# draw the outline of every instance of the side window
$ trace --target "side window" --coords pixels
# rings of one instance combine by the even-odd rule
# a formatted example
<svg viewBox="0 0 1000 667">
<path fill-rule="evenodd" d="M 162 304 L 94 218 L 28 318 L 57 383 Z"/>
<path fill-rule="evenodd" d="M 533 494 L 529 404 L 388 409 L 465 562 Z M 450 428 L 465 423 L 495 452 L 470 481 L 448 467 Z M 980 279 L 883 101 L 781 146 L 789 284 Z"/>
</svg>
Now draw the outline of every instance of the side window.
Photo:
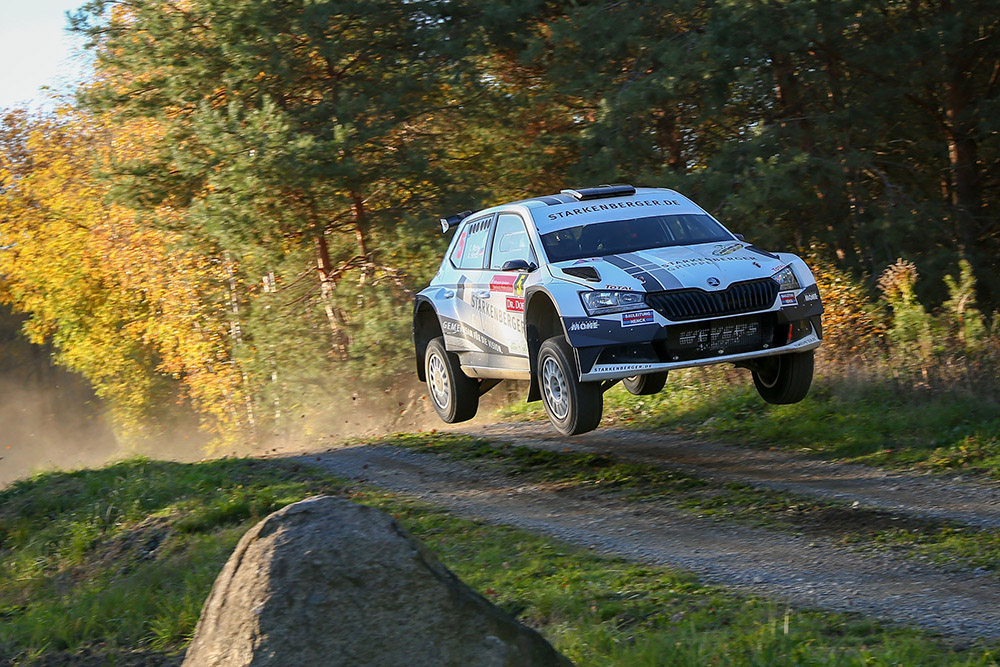
<svg viewBox="0 0 1000 667">
<path fill-rule="evenodd" d="M 457 268 L 470 269 L 482 269 L 492 219 L 492 215 L 463 225 L 450 259 Z"/>
<path fill-rule="evenodd" d="M 507 260 L 520 259 L 537 264 L 524 224 L 519 216 L 512 214 L 500 214 L 497 223 L 491 251 L 490 269 L 499 270 Z"/>
</svg>

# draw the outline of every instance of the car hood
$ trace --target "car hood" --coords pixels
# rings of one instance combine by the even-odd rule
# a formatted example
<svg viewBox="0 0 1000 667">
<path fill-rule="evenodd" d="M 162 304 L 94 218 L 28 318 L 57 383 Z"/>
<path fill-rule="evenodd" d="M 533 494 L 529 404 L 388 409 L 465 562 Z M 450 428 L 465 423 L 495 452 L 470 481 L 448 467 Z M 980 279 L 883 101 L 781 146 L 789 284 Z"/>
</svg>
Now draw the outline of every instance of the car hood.
<svg viewBox="0 0 1000 667">
<path fill-rule="evenodd" d="M 686 288 L 698 288 L 709 291 L 722 290 L 737 282 L 770 276 L 788 263 L 775 254 L 758 249 L 747 243 L 733 241 L 687 246 L 657 248 L 621 254 L 559 262 L 553 265 L 557 270 L 556 275 L 596 289 L 620 289 L 650 292 Z M 600 281 L 587 280 L 585 267 L 592 267 L 600 276 Z"/>
</svg>

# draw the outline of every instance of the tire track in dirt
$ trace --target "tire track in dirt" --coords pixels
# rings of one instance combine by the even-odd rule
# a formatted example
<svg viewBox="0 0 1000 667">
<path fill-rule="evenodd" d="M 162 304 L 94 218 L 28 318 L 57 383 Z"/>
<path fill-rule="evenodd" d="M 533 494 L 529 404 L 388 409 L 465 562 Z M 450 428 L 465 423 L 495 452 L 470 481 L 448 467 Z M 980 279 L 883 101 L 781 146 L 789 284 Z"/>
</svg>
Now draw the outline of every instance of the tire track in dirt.
<svg viewBox="0 0 1000 667">
<path fill-rule="evenodd" d="M 555 451 L 565 450 L 610 455 L 678 470 L 709 480 L 735 482 L 822 498 L 857 503 L 865 508 L 880 509 L 916 517 L 954 521 L 980 528 L 1000 528 L 1000 486 L 953 481 L 937 475 L 917 475 L 884 470 L 862 465 L 823 461 L 780 450 L 769 450 L 707 442 L 670 434 L 609 429 L 602 429 L 571 438 L 560 436 L 545 422 L 493 424 L 455 430 L 468 435 Z"/>
<path fill-rule="evenodd" d="M 298 461 L 324 468 L 333 474 L 412 496 L 449 509 L 461 515 L 544 533 L 602 552 L 642 562 L 668 565 L 692 571 L 706 580 L 799 605 L 862 613 L 898 623 L 922 627 L 957 637 L 1000 638 L 1000 587 L 992 574 L 948 573 L 883 555 L 861 554 L 829 544 L 766 530 L 721 523 L 677 512 L 653 503 L 629 503 L 602 493 L 542 484 L 523 485 L 501 473 L 418 452 L 386 446 L 358 446 L 298 457 Z"/>
</svg>

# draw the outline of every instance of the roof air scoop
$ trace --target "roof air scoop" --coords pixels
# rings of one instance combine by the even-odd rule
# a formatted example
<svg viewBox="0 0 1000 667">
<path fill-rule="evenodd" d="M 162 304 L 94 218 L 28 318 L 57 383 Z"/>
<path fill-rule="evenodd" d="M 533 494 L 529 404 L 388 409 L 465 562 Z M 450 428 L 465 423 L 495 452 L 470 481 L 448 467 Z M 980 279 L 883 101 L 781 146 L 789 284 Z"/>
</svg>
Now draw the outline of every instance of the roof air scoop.
<svg viewBox="0 0 1000 667">
<path fill-rule="evenodd" d="M 622 196 L 633 195 L 636 193 L 635 187 L 627 184 L 603 184 L 596 187 L 573 189 L 564 189 L 560 193 L 571 196 L 581 201 Z"/>
</svg>

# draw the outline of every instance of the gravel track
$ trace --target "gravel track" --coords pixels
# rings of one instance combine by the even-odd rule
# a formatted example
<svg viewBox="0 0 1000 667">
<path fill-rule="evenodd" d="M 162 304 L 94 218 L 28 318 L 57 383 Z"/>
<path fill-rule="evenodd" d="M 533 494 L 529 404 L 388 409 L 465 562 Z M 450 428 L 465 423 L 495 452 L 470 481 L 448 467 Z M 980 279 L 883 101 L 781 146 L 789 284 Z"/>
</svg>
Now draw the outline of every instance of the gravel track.
<svg viewBox="0 0 1000 667">
<path fill-rule="evenodd" d="M 826 543 L 771 531 L 721 523 L 673 511 L 653 503 L 631 503 L 597 492 L 540 484 L 523 485 L 500 472 L 418 452 L 392 447 L 358 446 L 298 457 L 299 461 L 321 467 L 337 475 L 422 499 L 465 516 L 544 533 L 602 552 L 642 562 L 670 565 L 692 571 L 706 580 L 748 592 L 785 600 L 792 604 L 863 613 L 897 623 L 922 627 L 960 638 L 1000 638 L 1000 585 L 992 574 L 949 573 L 882 554 L 863 554 Z M 484 429 L 476 434 L 500 437 L 494 429 Z M 500 439 L 510 440 L 509 432 Z"/>
<path fill-rule="evenodd" d="M 609 454 L 678 470 L 706 479 L 727 482 L 738 482 L 823 498 L 854 502 L 866 508 L 880 509 L 916 517 L 949 520 L 980 528 L 1000 528 L 1000 487 L 950 480 L 938 475 L 915 475 L 858 465 L 816 460 L 782 450 L 768 450 L 706 442 L 676 435 L 611 429 L 602 429 L 571 438 L 560 437 L 545 421 L 486 425 L 470 429 L 457 429 L 461 433 L 543 449 Z"/>
</svg>

